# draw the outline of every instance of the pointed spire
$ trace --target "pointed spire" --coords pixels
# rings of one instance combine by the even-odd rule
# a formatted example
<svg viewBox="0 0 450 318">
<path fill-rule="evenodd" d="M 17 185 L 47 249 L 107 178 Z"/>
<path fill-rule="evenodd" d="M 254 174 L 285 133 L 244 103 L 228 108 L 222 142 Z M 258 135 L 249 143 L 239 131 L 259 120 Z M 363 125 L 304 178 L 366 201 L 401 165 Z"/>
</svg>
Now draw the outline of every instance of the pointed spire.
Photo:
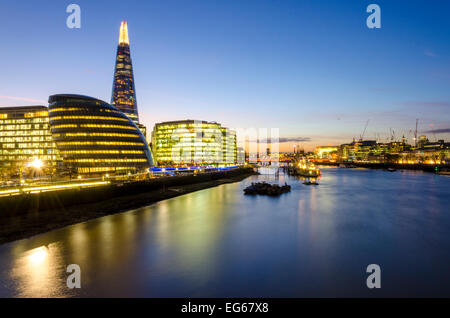
<svg viewBox="0 0 450 318">
<path fill-rule="evenodd" d="M 121 23 L 120 30 L 119 41 L 119 45 L 122 44 L 129 44 L 128 32 L 127 23 L 126 21 L 122 21 Z"/>
</svg>

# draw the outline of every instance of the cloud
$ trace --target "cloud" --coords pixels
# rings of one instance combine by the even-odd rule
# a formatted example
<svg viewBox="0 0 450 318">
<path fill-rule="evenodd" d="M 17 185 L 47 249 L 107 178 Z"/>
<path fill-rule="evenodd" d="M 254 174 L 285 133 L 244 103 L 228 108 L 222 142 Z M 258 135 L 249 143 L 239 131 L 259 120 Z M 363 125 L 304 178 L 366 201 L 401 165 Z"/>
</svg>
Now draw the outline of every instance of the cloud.
<svg viewBox="0 0 450 318">
<path fill-rule="evenodd" d="M 425 55 L 431 57 L 435 58 L 435 57 L 439 56 L 431 50 L 427 49 L 425 49 L 424 52 Z"/>
<path fill-rule="evenodd" d="M 309 137 L 301 137 L 297 136 L 299 137 L 279 137 L 278 140 L 279 143 L 298 142 L 307 142 L 311 141 L 311 138 Z M 259 138 L 259 142 L 264 143 L 271 142 L 271 141 L 270 137 L 269 139 L 260 139 Z M 253 140 L 250 142 L 257 142 L 258 140 Z"/>
<path fill-rule="evenodd" d="M 437 134 L 444 133 L 450 133 L 450 128 L 445 128 L 441 129 L 435 129 L 424 131 L 422 132 L 425 133 L 433 133 Z"/>
<path fill-rule="evenodd" d="M 293 142 L 306 142 L 311 141 L 311 138 L 309 137 L 280 137 L 279 140 L 280 143 Z"/>
<path fill-rule="evenodd" d="M 22 101 L 34 103 L 47 104 L 48 102 L 48 101 L 36 99 L 26 97 L 8 96 L 0 96 L 0 99 L 7 99 L 19 101 Z"/>
<path fill-rule="evenodd" d="M 450 107 L 450 102 L 448 101 L 407 101 L 409 102 L 405 102 L 404 105 L 410 107 L 427 107 L 425 108 L 434 107 Z"/>
</svg>

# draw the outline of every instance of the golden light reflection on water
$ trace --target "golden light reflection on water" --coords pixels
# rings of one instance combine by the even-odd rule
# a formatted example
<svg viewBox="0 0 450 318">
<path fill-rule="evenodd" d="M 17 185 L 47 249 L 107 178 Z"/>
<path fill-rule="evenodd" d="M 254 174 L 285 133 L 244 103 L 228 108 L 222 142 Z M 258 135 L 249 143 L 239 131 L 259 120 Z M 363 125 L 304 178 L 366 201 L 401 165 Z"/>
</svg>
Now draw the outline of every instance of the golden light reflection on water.
<svg viewBox="0 0 450 318">
<path fill-rule="evenodd" d="M 182 267 L 184 272 L 197 277 L 199 283 L 206 283 L 214 273 L 216 267 L 214 263 L 218 260 L 216 247 L 218 242 L 223 234 L 223 229 L 226 225 L 224 221 L 226 214 L 230 212 L 228 208 L 222 204 L 223 198 L 226 192 L 224 189 L 226 185 L 204 191 L 200 191 L 174 199 L 164 201 L 147 208 L 149 213 L 150 211 L 155 214 L 155 220 L 158 225 L 156 228 L 157 233 L 156 238 L 162 251 L 171 251 L 173 258 L 169 258 L 175 263 L 165 265 L 169 268 L 173 266 Z M 230 198 L 227 204 L 233 204 L 234 199 Z M 214 205 L 209 204 L 213 200 L 218 203 Z"/>
<path fill-rule="evenodd" d="M 16 258 L 11 274 L 12 278 L 20 288 L 18 290 L 18 297 L 58 297 L 62 296 L 61 289 L 66 286 L 64 278 L 61 274 L 64 268 L 61 264 L 60 251 L 58 245 L 54 243 L 47 246 L 41 246 L 24 252 L 20 257 Z"/>
<path fill-rule="evenodd" d="M 41 263 L 46 260 L 46 259 L 48 255 L 47 249 L 44 247 L 40 247 L 31 251 L 31 253 L 28 257 L 30 261 L 31 264 L 36 267 Z"/>
</svg>

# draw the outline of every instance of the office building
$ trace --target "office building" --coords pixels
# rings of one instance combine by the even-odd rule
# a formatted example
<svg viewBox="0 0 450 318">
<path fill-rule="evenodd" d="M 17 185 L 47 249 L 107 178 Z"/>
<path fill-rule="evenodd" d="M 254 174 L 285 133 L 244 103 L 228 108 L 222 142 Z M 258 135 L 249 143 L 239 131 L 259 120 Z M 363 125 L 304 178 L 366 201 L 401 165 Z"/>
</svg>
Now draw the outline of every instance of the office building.
<svg viewBox="0 0 450 318">
<path fill-rule="evenodd" d="M 49 173 L 53 173 L 58 160 L 58 151 L 52 138 L 49 123 L 48 110 L 46 106 L 25 106 L 21 107 L 0 107 L 0 172 L 3 177 L 7 179 L 22 176 L 32 161 L 38 160 L 42 163 L 42 168 Z"/>
<path fill-rule="evenodd" d="M 152 148 L 157 164 L 161 166 L 190 166 L 194 165 L 223 166 L 228 166 L 235 165 L 237 161 L 236 136 L 235 131 L 222 127 L 220 123 L 213 122 L 189 120 L 165 122 L 156 124 L 152 133 Z"/>
<path fill-rule="evenodd" d="M 116 108 L 103 101 L 91 97 L 79 95 L 62 94 L 49 96 L 49 115 L 52 136 L 63 160 L 64 166 L 71 172 L 82 174 L 101 174 L 107 172 L 119 173 L 126 172 L 139 172 L 153 165 L 152 155 L 145 139 L 140 130 L 132 120 Z"/>
</svg>

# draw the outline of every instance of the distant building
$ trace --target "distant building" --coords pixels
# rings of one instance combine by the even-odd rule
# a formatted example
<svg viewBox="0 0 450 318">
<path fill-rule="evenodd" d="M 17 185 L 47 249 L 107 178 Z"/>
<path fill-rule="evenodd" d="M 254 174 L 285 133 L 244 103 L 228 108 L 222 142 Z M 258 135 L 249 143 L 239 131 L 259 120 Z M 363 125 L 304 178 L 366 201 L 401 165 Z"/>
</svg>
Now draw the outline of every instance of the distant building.
<svg viewBox="0 0 450 318">
<path fill-rule="evenodd" d="M 403 137 L 401 141 L 393 141 L 385 143 L 378 143 L 375 141 L 365 140 L 367 141 L 353 141 L 352 143 L 339 145 L 337 156 L 339 162 L 356 162 L 379 163 L 422 164 L 450 164 L 450 144 L 443 140 L 439 140 L 435 142 L 430 142 L 426 136 L 420 136 L 417 147 L 413 147 L 406 143 L 406 138 Z"/>
<path fill-rule="evenodd" d="M 79 95 L 62 94 L 49 96 L 49 112 L 51 133 L 62 158 L 65 168 L 72 172 L 80 174 L 91 174 L 133 172 L 140 171 L 153 165 L 152 155 L 145 139 L 140 130 L 132 120 L 116 108 L 103 101 L 91 97 Z"/>
<path fill-rule="evenodd" d="M 338 147 L 336 146 L 319 146 L 315 148 L 315 155 L 317 159 L 334 160 L 336 160 L 338 149 Z"/>
<path fill-rule="evenodd" d="M 53 169 L 56 165 L 58 158 L 58 151 L 51 135 L 48 114 L 48 110 L 46 106 L 25 106 L 21 107 L 0 107 L 0 173 L 11 178 L 15 176 L 18 177 L 32 160 L 36 159 L 41 160 L 46 170 Z"/>
<path fill-rule="evenodd" d="M 423 135 L 419 136 L 419 137 L 417 145 L 417 148 L 421 148 L 430 141 L 428 139 L 425 135 Z"/>
<path fill-rule="evenodd" d="M 401 161 L 407 163 L 414 162 L 428 164 L 446 164 L 450 163 L 450 143 L 446 142 L 443 140 L 439 140 L 435 142 L 431 142 L 424 136 L 420 136 L 418 146 L 413 152 L 403 152 L 401 155 Z"/>
<path fill-rule="evenodd" d="M 156 124 L 152 133 L 152 150 L 156 161 L 159 166 L 176 166 L 197 165 L 226 166 L 235 165 L 237 161 L 236 132 L 223 127 L 219 123 L 213 122 L 189 120 L 165 122 Z"/>
<path fill-rule="evenodd" d="M 237 162 L 238 164 L 242 164 L 246 162 L 246 153 L 243 147 L 237 147 Z"/>
</svg>

